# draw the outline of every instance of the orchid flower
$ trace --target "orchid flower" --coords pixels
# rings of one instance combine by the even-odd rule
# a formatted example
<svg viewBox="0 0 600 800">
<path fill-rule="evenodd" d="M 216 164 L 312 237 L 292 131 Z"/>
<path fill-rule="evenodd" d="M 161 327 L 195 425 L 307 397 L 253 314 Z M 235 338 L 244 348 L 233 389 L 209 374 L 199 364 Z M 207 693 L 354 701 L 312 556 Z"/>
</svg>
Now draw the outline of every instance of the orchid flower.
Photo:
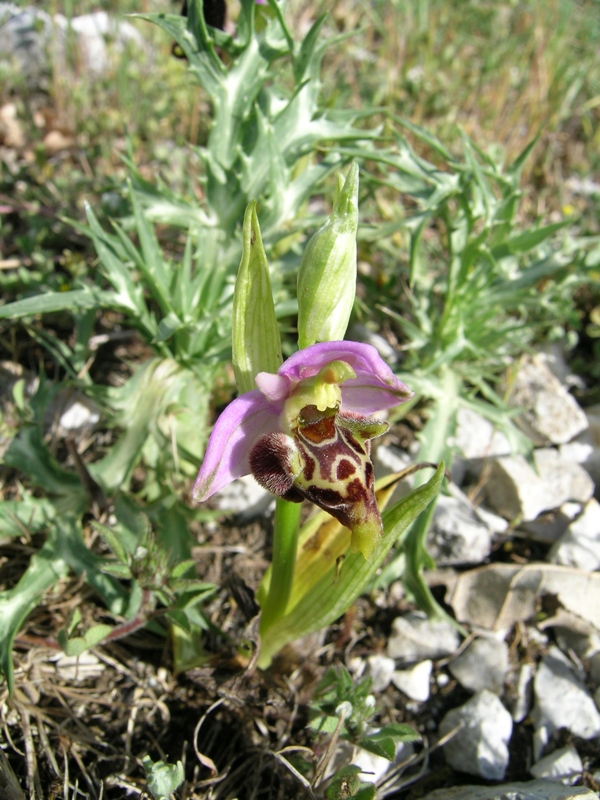
<svg viewBox="0 0 600 800">
<path fill-rule="evenodd" d="M 352 532 L 351 547 L 368 558 L 382 534 L 381 520 L 374 493 L 373 467 L 370 458 L 370 441 L 386 432 L 387 423 L 369 415 L 405 402 L 413 395 L 381 359 L 373 346 L 349 341 L 331 341 L 316 344 L 299 351 L 286 360 L 275 374 L 260 372 L 255 379 L 258 388 L 241 395 L 228 406 L 216 422 L 193 491 L 195 500 L 203 501 L 238 477 L 252 473 L 259 484 L 277 496 L 292 502 L 301 502 L 305 497 L 327 511 Z"/>
</svg>

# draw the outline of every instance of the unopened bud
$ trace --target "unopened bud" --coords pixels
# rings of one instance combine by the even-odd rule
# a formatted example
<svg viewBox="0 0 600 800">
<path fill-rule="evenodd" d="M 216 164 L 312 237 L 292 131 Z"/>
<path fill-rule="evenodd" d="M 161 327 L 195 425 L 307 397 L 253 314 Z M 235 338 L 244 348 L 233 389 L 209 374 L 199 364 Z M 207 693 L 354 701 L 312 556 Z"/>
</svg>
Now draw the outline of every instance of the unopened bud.
<svg viewBox="0 0 600 800">
<path fill-rule="evenodd" d="M 318 342 L 343 340 L 347 328 L 355 297 L 357 265 L 356 236 L 358 224 L 358 195 L 359 175 L 358 164 L 352 163 L 345 182 L 341 178 L 331 215 L 321 229 L 314 234 L 305 248 L 298 275 L 298 324 L 299 346 L 302 350 Z"/>
</svg>

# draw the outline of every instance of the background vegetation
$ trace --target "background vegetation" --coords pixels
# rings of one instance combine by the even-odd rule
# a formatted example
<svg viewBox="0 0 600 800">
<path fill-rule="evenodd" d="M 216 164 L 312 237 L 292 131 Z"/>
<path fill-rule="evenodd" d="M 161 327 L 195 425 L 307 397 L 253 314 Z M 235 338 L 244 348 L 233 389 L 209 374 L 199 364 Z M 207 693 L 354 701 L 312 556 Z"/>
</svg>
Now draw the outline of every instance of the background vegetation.
<svg viewBox="0 0 600 800">
<path fill-rule="evenodd" d="M 54 743 L 61 729 L 49 687 L 32 689 L 32 662 L 49 648 L 75 656 L 98 643 L 157 704 L 157 693 L 143 682 L 141 647 L 150 647 L 149 664 L 165 663 L 181 672 L 220 660 L 243 666 L 248 655 L 243 622 L 236 621 L 221 566 L 197 567 L 212 545 L 227 553 L 228 535 L 239 546 L 240 535 L 214 525 L 212 512 L 189 507 L 190 487 L 214 412 L 234 395 L 228 336 L 233 275 L 239 262 L 241 217 L 246 200 L 262 197 L 260 216 L 281 323 L 290 333 L 295 326 L 294 278 L 304 243 L 331 203 L 335 171 L 355 157 L 361 160 L 360 282 L 354 321 L 385 337 L 398 356 L 397 368 L 419 397 L 405 425 L 428 461 L 450 456 L 445 446 L 460 404 L 479 409 L 510 435 L 515 447 L 528 448 L 504 409 L 498 382 L 511 358 L 543 340 L 566 343 L 574 367 L 593 388 L 600 376 L 599 245 L 600 6 L 593 0 L 531 0 L 517 3 L 378 0 L 369 4 L 290 2 L 286 15 L 288 30 L 301 43 L 321 13 L 328 12 L 319 35 L 331 43 L 322 53 L 306 46 L 304 60 L 285 57 L 285 41 L 264 88 L 265 138 L 284 94 L 305 98 L 277 161 L 256 149 L 257 131 L 244 132 L 247 162 L 219 150 L 227 172 L 228 195 L 215 188 L 210 160 L 224 140 L 209 132 L 220 107 L 213 94 L 192 81 L 187 62 L 172 57 L 173 38 L 147 21 L 134 22 L 148 43 L 146 52 L 111 53 L 110 67 L 93 78 L 73 48 L 65 65 L 34 86 L 9 64 L 0 65 L 0 281 L 4 308 L 0 325 L 2 372 L 1 468 L 0 665 L 5 676 L 2 719 L 23 732 L 31 786 L 43 797 L 30 731 L 33 719 L 40 742 L 50 741 L 40 771 L 70 784 Z M 117 798 L 129 782 L 144 786 L 140 758 L 151 750 L 153 734 L 143 734 L 114 770 L 106 753 L 94 767 L 91 742 L 64 751 L 65 760 L 96 797 L 100 778 Z M 158 0 L 85 3 L 43 3 L 45 10 L 72 16 L 96 9 L 147 14 L 180 10 Z M 424 607 L 437 608 L 422 580 L 424 528 L 415 528 L 407 551 L 409 587 Z M 165 718 L 176 719 L 187 692 L 204 711 L 207 699 L 163 669 L 164 695 L 170 698 Z M 100 419 L 70 433 L 58 423 L 74 396 Z M 246 546 L 251 584 L 263 570 L 263 539 Z M 125 712 L 101 723 L 105 733 L 128 724 Z M 219 58 L 233 64 L 240 53 L 223 39 Z M 388 565 L 383 584 L 398 576 L 404 568 L 396 557 Z M 105 676 L 101 704 L 119 682 Z M 232 27 L 241 11 L 229 5 Z M 312 120 L 311 136 L 299 141 Z"/>
</svg>

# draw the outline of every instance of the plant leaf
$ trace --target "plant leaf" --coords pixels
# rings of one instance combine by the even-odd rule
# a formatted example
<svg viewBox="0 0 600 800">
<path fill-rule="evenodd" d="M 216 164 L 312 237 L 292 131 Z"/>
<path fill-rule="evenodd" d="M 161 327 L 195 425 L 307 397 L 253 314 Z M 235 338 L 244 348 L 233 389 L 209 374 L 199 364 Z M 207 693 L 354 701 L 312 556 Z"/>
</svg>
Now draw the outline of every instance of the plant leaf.
<svg viewBox="0 0 600 800">
<path fill-rule="evenodd" d="M 83 311 L 103 307 L 113 307 L 118 304 L 116 295 L 88 287 L 84 289 L 61 292 L 49 292 L 40 294 L 0 306 L 0 319 L 17 319 L 23 317 L 65 311 Z"/>
<path fill-rule="evenodd" d="M 16 585 L 9 591 L 0 593 L 0 618 L 3 622 L 0 626 L 0 669 L 5 676 L 11 695 L 14 687 L 12 656 L 12 650 L 14 639 L 28 615 L 38 604 L 44 593 L 53 586 L 68 573 L 68 566 L 59 553 L 55 536 L 51 535 L 38 554 L 33 555 L 27 568 Z"/>
</svg>

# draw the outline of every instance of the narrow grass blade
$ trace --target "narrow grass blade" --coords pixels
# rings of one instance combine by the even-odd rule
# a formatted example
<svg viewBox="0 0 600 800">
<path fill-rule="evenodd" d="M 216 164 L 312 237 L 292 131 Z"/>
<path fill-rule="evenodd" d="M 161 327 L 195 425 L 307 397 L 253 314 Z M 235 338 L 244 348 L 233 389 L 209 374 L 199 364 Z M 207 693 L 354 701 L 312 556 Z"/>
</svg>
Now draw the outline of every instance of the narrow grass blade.
<svg viewBox="0 0 600 800">
<path fill-rule="evenodd" d="M 50 292 L 30 297 L 0 306 L 0 319 L 18 319 L 23 317 L 65 311 L 82 311 L 115 305 L 116 298 L 112 293 L 104 292 L 90 288 L 61 292 Z"/>
<path fill-rule="evenodd" d="M 28 615 L 38 604 L 43 594 L 67 574 L 68 566 L 59 554 L 55 537 L 51 537 L 37 554 L 32 556 L 29 566 L 16 585 L 11 590 L 0 594 L 0 618 L 3 622 L 0 626 L 0 670 L 5 676 L 9 690 L 12 694 L 14 686 L 12 651 L 14 639 Z"/>
</svg>

